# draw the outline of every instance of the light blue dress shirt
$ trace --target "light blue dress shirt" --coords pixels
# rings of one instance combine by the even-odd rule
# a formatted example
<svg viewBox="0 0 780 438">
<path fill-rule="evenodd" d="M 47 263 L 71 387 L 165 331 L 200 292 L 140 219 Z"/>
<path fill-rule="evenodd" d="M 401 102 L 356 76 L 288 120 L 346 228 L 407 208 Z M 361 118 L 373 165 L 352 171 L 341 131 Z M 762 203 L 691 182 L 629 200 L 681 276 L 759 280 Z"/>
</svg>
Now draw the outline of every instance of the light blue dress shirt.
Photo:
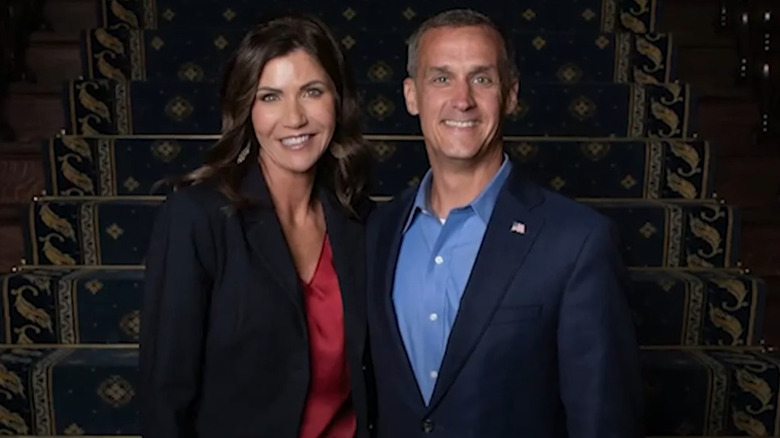
<svg viewBox="0 0 780 438">
<path fill-rule="evenodd" d="M 412 210 L 403 230 L 399 255 L 394 277 L 393 302 L 400 332 L 421 393 L 426 403 L 430 401 L 453 323 L 457 314 L 461 298 L 468 280 L 498 195 L 511 171 L 511 163 L 504 154 L 503 163 L 494 177 L 478 196 L 468 205 L 451 210 L 446 220 L 440 220 L 431 213 L 429 198 L 431 183 L 431 171 L 427 172 L 419 186 Z"/>
</svg>

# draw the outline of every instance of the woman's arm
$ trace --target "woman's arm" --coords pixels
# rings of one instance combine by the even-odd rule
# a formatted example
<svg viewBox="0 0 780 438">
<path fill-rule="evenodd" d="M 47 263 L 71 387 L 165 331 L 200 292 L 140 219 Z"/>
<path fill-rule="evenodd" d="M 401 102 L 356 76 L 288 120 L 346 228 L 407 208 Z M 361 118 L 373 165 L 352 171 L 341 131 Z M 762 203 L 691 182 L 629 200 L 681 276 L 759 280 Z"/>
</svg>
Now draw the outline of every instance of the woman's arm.
<svg viewBox="0 0 780 438">
<path fill-rule="evenodd" d="M 143 436 L 147 438 L 195 438 L 196 404 L 200 389 L 204 336 L 207 315 L 208 297 L 212 282 L 205 261 L 214 255 L 208 215 L 185 193 L 176 193 L 161 206 L 151 236 L 146 262 L 145 283 L 141 309 L 140 370 L 141 423 Z"/>
</svg>

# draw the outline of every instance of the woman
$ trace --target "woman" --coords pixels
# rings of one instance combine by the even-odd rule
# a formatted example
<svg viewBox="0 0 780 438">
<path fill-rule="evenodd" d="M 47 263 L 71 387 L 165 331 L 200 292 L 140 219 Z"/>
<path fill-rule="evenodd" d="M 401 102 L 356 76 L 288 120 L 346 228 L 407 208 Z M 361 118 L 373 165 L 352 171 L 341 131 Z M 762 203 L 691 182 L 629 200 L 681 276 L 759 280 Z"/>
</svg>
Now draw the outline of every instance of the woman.
<svg viewBox="0 0 780 438">
<path fill-rule="evenodd" d="M 336 41 L 318 20 L 289 16 L 261 23 L 247 34 L 228 63 L 221 94 L 223 133 L 203 166 L 185 177 L 185 184 L 164 202 L 152 233 L 147 262 L 141 324 L 140 361 L 143 437 L 194 437 L 345 438 L 369 436 L 364 358 L 365 344 L 363 219 L 369 207 L 365 193 L 368 152 L 359 132 L 359 109 L 352 77 Z"/>
</svg>

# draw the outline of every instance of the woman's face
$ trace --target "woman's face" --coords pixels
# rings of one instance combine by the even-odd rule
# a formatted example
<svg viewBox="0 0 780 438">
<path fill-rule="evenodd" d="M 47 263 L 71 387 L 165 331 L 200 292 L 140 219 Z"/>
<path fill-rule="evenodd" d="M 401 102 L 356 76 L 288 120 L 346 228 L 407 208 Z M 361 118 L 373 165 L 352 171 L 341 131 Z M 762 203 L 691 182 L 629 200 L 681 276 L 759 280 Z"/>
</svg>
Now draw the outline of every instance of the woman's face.
<svg viewBox="0 0 780 438">
<path fill-rule="evenodd" d="M 272 172 L 313 173 L 317 162 L 329 145 L 336 126 L 335 92 L 328 75 L 316 59 L 303 50 L 296 50 L 286 55 L 272 59 L 265 66 L 259 79 L 256 97 L 251 110 L 251 117 L 256 137 L 260 144 L 259 159 L 264 168 Z"/>
</svg>

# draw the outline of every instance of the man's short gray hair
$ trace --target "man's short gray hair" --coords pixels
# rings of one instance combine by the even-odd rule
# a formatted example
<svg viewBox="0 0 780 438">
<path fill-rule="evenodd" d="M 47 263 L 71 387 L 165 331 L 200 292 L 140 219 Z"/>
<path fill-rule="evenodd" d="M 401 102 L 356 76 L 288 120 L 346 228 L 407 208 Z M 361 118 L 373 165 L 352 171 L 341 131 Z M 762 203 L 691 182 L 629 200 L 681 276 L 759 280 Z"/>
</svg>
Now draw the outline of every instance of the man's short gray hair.
<svg viewBox="0 0 780 438">
<path fill-rule="evenodd" d="M 509 75 L 506 85 L 519 76 L 514 58 L 514 51 L 509 39 L 502 30 L 486 15 L 470 9 L 455 9 L 442 12 L 424 21 L 410 37 L 408 41 L 407 70 L 408 76 L 414 78 L 417 72 L 418 64 L 420 39 L 425 32 L 434 28 L 449 27 L 484 26 L 494 30 L 498 34 L 504 45 L 504 55 L 499 65 L 502 75 L 507 74 Z"/>
</svg>

